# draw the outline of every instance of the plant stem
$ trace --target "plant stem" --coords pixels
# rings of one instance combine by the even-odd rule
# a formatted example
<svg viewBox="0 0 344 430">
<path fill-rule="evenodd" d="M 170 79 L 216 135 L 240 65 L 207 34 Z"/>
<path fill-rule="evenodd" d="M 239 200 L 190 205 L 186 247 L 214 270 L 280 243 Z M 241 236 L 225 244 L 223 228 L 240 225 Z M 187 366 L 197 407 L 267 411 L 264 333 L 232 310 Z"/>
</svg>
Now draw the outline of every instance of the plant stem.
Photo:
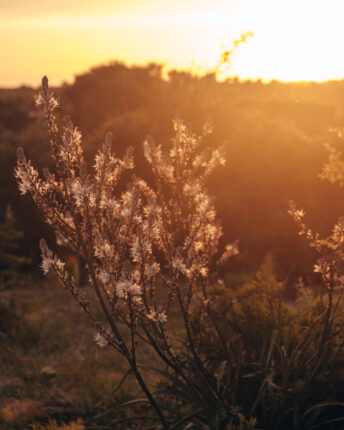
<svg viewBox="0 0 344 430">
<path fill-rule="evenodd" d="M 169 430 L 169 427 L 161 410 L 154 397 L 147 386 L 143 379 L 141 374 L 138 369 L 136 363 L 136 361 L 128 360 L 130 365 L 134 372 L 136 378 L 140 386 L 144 392 L 152 407 L 153 407 L 157 414 L 160 420 L 164 430 Z"/>
</svg>

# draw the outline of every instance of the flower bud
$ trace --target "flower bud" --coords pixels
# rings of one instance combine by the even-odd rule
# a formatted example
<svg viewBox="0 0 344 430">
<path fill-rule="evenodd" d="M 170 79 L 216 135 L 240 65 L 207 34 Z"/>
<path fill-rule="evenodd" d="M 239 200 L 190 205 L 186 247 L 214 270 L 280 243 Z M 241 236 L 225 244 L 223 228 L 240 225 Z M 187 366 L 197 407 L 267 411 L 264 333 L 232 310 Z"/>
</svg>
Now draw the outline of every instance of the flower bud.
<svg viewBox="0 0 344 430">
<path fill-rule="evenodd" d="M 64 137 L 64 143 L 68 149 L 68 147 L 70 147 L 71 142 L 72 138 L 72 134 L 70 130 L 68 128 L 65 132 Z"/>
<path fill-rule="evenodd" d="M 48 80 L 47 76 L 44 76 L 42 79 L 42 93 L 45 99 L 46 97 L 47 99 L 49 87 L 48 84 Z"/>
<path fill-rule="evenodd" d="M 65 115 L 63 118 L 63 121 L 66 128 L 72 130 L 73 128 L 73 123 L 69 115 Z"/>
<path fill-rule="evenodd" d="M 39 243 L 42 254 L 47 256 L 50 257 L 53 255 L 51 250 L 48 247 L 46 242 L 44 238 L 41 238 Z"/>
<path fill-rule="evenodd" d="M 87 167 L 86 163 L 82 163 L 80 166 L 80 175 L 83 180 L 85 180 L 87 177 Z"/>
<path fill-rule="evenodd" d="M 25 161 L 25 156 L 24 151 L 22 147 L 18 147 L 17 152 L 17 161 L 20 162 Z"/>
<path fill-rule="evenodd" d="M 108 132 L 105 137 L 105 142 L 103 144 L 103 148 L 102 148 L 104 153 L 109 153 L 111 150 L 113 138 L 113 134 L 110 132 Z"/>
<path fill-rule="evenodd" d="M 48 179 L 50 175 L 50 172 L 48 168 L 46 167 L 44 167 L 42 171 L 43 175 L 45 179 Z"/>
</svg>

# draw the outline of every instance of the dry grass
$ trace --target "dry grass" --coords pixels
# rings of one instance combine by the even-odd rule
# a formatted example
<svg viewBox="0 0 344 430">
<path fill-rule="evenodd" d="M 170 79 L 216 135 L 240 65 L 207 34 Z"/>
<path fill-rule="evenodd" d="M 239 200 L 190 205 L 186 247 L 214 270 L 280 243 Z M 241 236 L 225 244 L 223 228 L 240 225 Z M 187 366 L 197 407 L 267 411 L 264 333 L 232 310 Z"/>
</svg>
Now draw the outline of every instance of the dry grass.
<svg viewBox="0 0 344 430">
<path fill-rule="evenodd" d="M 0 314 L 4 315 L 0 320 L 0 427 L 8 429 L 25 429 L 34 421 L 47 422 L 48 418 L 63 422 L 69 422 L 81 417 L 86 420 L 105 408 L 111 407 L 138 395 L 138 389 L 134 380 L 129 376 L 122 388 L 113 395 L 113 391 L 126 370 L 124 360 L 110 348 L 100 349 L 92 339 L 96 331 L 77 305 L 61 287 L 51 282 L 23 286 L 2 292 L 0 298 Z M 61 428 L 80 429 L 80 422 L 74 426 Z M 51 427 L 57 423 L 50 422 L 47 429 L 60 427 Z"/>
</svg>

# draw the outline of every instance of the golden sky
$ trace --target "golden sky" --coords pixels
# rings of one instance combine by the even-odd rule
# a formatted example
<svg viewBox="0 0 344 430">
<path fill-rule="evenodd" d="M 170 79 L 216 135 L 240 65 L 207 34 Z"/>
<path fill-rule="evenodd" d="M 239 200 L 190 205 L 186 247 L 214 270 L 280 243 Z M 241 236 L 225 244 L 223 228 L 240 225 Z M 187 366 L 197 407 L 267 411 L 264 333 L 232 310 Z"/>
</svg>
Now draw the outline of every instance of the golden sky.
<svg viewBox="0 0 344 430">
<path fill-rule="evenodd" d="M 52 84 L 59 84 L 64 81 L 72 81 L 74 75 L 82 72 L 97 64 L 103 64 L 113 60 L 122 60 L 131 63 L 143 64 L 149 61 L 163 62 L 172 67 L 206 70 L 216 66 L 222 50 L 231 47 L 231 43 L 244 32 L 251 31 L 255 34 L 246 45 L 241 45 L 233 58 L 231 73 L 242 78 L 292 80 L 321 80 L 344 78 L 344 24 L 344 0 L 139 0 L 0 0 L 0 34 L 1 48 L 0 87 L 24 84 L 38 85 L 42 75 L 47 74 Z"/>
</svg>

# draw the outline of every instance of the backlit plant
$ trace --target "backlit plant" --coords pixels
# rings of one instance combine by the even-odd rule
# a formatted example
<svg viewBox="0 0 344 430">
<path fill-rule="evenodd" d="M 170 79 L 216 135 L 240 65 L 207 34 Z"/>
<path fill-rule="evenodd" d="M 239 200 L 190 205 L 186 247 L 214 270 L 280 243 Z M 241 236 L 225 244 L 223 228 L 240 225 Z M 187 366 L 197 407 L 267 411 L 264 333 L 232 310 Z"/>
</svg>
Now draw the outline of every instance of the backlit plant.
<svg viewBox="0 0 344 430">
<path fill-rule="evenodd" d="M 81 134 L 68 117 L 64 118 L 63 127 L 59 126 L 54 112 L 59 103 L 48 88 L 48 81 L 45 76 L 36 103 L 43 108 L 50 137 L 51 152 L 56 167 L 53 173 L 44 168 L 42 177 L 19 147 L 16 174 L 21 194 L 29 193 L 44 215 L 46 221 L 56 232 L 57 242 L 81 257 L 102 310 L 102 320 L 96 315 L 95 309 L 66 269 L 64 262 L 49 249 L 43 238 L 40 243 L 43 273 L 53 272 L 94 322 L 97 329 L 96 342 L 101 346 L 110 345 L 127 359 L 131 369 L 164 428 L 169 428 L 168 418 L 142 375 L 138 361 L 138 342 L 146 343 L 152 347 L 160 361 L 197 394 L 201 404 L 207 402 L 202 390 L 189 371 L 190 362 L 184 356 L 191 355 L 193 365 L 197 367 L 198 376 L 207 382 L 206 390 L 221 407 L 221 414 L 230 414 L 228 403 L 223 397 L 215 377 L 208 372 L 195 344 L 195 332 L 190 315 L 193 298 L 197 294 L 203 301 L 201 321 L 211 318 L 211 303 L 207 295 L 207 288 L 216 273 L 216 266 L 239 252 L 236 243 L 227 246 L 222 256 L 218 256 L 218 244 L 222 233 L 212 201 L 205 188 L 206 180 L 215 168 L 225 162 L 221 150 L 205 151 L 201 149 L 201 139 L 211 132 L 210 124 L 206 124 L 201 137 L 191 134 L 181 120 L 174 121 L 175 136 L 169 153 L 149 137 L 144 143 L 144 155 L 151 167 L 154 178 L 153 187 L 135 176 L 123 192 L 120 183 L 124 173 L 135 168 L 130 148 L 122 160 L 112 153 L 112 135 L 107 133 L 104 143 L 95 157 L 93 169 L 86 165 L 81 145 Z M 184 323 L 185 342 L 174 346 L 169 339 L 174 328 L 169 326 L 169 312 L 177 307 Z M 197 338 L 201 343 L 202 330 L 197 332 Z"/>
</svg>

